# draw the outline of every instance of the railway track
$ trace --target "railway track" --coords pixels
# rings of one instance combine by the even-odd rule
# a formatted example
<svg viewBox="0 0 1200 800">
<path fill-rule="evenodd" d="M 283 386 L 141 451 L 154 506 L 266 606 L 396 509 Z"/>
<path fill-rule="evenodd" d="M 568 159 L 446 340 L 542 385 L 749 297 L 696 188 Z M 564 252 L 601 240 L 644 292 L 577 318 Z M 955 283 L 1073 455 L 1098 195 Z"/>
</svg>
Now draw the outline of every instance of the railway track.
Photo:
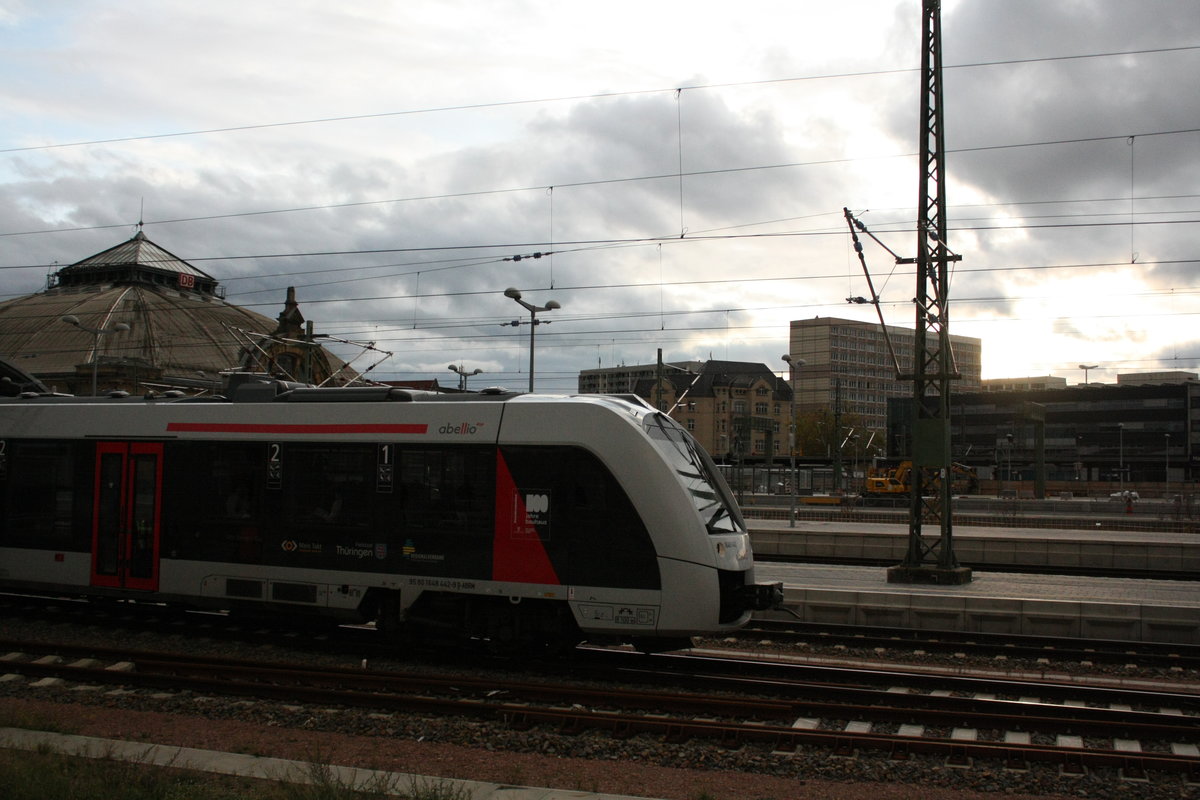
<svg viewBox="0 0 1200 800">
<path fill-rule="evenodd" d="M 932 631 L 854 626 L 843 626 L 787 620 L 753 619 L 747 626 L 726 641 L 747 645 L 764 641 L 787 646 L 815 646 L 869 652 L 878 657 L 894 657 L 934 655 L 1013 661 L 1050 665 L 1063 663 L 1117 666 L 1126 669 L 1155 669 L 1175 671 L 1200 670 L 1200 647 L 1179 643 L 1129 642 L 1110 640 L 1073 640 L 1061 638 L 951 631 Z"/>
<path fill-rule="evenodd" d="M 112 691 L 169 694 L 367 710 L 375 714 L 412 714 L 475 718 L 519 730 L 542 729 L 563 737 L 604 730 L 617 739 L 648 735 L 672 744 L 698 739 L 728 750 L 755 743 L 778 758 L 818 748 L 835 757 L 868 752 L 896 760 L 923 756 L 966 769 L 978 762 L 1024 770 L 1032 762 L 1056 764 L 1064 772 L 1106 768 L 1134 781 L 1159 773 L 1200 780 L 1200 695 L 1172 690 L 1086 687 L 954 675 L 806 666 L 772 660 L 686 655 L 648 657 L 624 651 L 595 651 L 580 667 L 584 677 L 571 680 L 488 675 L 476 676 L 307 667 L 231 659 L 8 641 L 0 643 L 0 683 L 38 694 L 82 687 L 113 687 Z"/>
<path fill-rule="evenodd" d="M 1099 641 L 948 631 L 931 631 L 834 625 L 775 619 L 756 619 L 738 633 L 715 640 L 697 639 L 698 646 L 728 650 L 780 652 L 787 656 L 976 667 L 985 665 L 998 671 L 1021 671 L 1042 674 L 1072 672 L 1087 681 L 1093 672 L 1134 680 L 1141 678 L 1200 679 L 1200 647 L 1150 642 Z M 381 640 L 373 628 L 362 626 L 287 626 L 287 622 L 233 617 L 221 614 L 188 612 L 175 608 L 150 604 L 99 604 L 56 598 L 0 595 L 0 626 L 6 617 L 40 625 L 46 631 L 62 631 L 68 640 L 77 634 L 86 638 L 98 633 L 106 640 L 113 635 L 161 636 L 185 649 L 196 639 L 220 647 L 222 642 L 279 646 L 287 649 L 344 652 L 375 660 L 397 658 L 397 646 Z M 428 658 L 445 663 L 460 657 L 473 662 L 485 654 L 482 649 L 461 654 L 443 648 L 424 651 L 404 650 L 404 659 Z M 511 662 L 498 658 L 494 663 L 502 666 Z"/>
<path fill-rule="evenodd" d="M 1181 644 L 1087 640 L 949 631 L 930 631 L 807 623 L 795 620 L 757 618 L 735 635 L 725 637 L 720 644 L 746 650 L 779 647 L 787 649 L 813 648 L 879 660 L 951 658 L 964 662 L 981 658 L 997 665 L 1022 663 L 1028 668 L 1044 670 L 1105 666 L 1133 676 L 1144 670 L 1177 673 L 1200 670 L 1200 647 Z M 70 599 L 0 594 L 0 622 L 6 617 L 43 621 L 48 625 L 76 625 L 172 636 L 200 637 L 293 647 L 340 648 L 372 658 L 395 657 L 395 647 L 381 641 L 372 628 L 304 625 L 289 627 L 287 621 L 239 618 L 217 613 L 192 612 L 153 604 L 100 604 Z"/>
</svg>

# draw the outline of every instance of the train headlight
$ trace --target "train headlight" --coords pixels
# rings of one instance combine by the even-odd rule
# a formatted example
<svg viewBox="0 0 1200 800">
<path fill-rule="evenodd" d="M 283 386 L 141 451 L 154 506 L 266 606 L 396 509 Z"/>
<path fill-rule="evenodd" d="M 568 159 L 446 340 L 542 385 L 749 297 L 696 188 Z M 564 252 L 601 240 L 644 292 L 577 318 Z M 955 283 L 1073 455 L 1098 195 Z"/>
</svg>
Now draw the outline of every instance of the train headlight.
<svg viewBox="0 0 1200 800">
<path fill-rule="evenodd" d="M 718 556 L 723 556 L 725 552 L 725 542 L 716 542 L 716 551 Z"/>
</svg>

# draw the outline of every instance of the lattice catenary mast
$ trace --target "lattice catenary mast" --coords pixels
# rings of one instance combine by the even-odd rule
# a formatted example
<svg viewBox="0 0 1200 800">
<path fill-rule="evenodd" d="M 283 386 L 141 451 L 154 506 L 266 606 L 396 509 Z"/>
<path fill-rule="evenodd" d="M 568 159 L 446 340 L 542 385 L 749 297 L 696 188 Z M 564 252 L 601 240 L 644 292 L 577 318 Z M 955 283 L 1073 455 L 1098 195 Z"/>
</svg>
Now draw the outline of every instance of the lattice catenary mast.
<svg viewBox="0 0 1200 800">
<path fill-rule="evenodd" d="M 950 381 L 961 377 L 954 358 L 949 331 L 949 262 L 962 258 L 948 250 L 946 239 L 940 12 L 940 0 L 923 0 L 923 32 L 920 163 L 922 171 L 919 190 L 917 232 L 918 246 L 916 259 L 896 258 L 897 263 L 915 264 L 917 276 L 915 297 L 916 323 L 912 374 L 903 373 L 888 340 L 899 379 L 913 381 L 912 460 L 908 547 L 903 561 L 888 570 L 888 582 L 961 584 L 971 581 L 971 569 L 960 566 L 953 552 L 951 507 L 952 477 L 950 422 Z M 856 229 L 880 243 L 847 209 L 846 216 L 873 298 L 849 298 L 850 302 L 878 304 Z M 923 530 L 926 523 L 938 526 L 938 536 L 926 536 Z M 887 331 L 879 311 L 881 326 Z"/>
</svg>

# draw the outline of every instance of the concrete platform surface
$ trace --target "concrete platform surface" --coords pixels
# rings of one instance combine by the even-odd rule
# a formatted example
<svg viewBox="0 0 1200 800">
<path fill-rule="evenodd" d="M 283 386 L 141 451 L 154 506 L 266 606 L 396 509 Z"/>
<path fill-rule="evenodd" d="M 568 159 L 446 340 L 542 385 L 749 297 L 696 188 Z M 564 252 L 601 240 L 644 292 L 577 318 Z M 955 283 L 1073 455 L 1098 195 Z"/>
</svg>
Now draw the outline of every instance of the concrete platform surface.
<svg viewBox="0 0 1200 800">
<path fill-rule="evenodd" d="M 1200 576 L 1200 534 L 1152 531 L 1122 531 L 1101 527 L 1061 529 L 956 525 L 953 530 L 955 555 L 961 564 L 1016 569 L 1021 567 L 1042 569 L 1173 572 Z M 908 523 L 873 523 L 835 520 L 823 521 L 798 520 L 791 527 L 786 520 L 748 520 L 754 553 L 763 560 L 775 557 L 799 559 L 867 559 L 898 564 L 904 558 L 908 544 Z M 925 532 L 927 539 L 937 538 L 937 530 Z"/>
<path fill-rule="evenodd" d="M 298 783 L 313 783 L 313 766 L 307 762 L 197 749 L 12 728 L 0 728 L 0 748 L 59 753 L 68 756 L 106 759 L 260 779 Z M 556 789 L 515 786 L 464 780 L 456 780 L 329 765 L 329 778 L 339 785 L 380 791 L 383 786 L 394 796 L 409 796 L 414 789 L 442 787 L 468 796 L 474 800 L 645 800 L 641 798 Z"/>
<path fill-rule="evenodd" d="M 1131 531 L 1106 528 L 1103 524 L 1070 528 L 1020 527 L 1019 519 L 1011 526 L 954 525 L 954 538 L 973 538 L 1058 539 L 1115 542 L 1141 542 L 1150 539 L 1164 543 L 1200 545 L 1200 534 L 1160 531 Z M 866 522 L 831 520 L 796 520 L 792 527 L 786 519 L 768 519 L 748 518 L 746 522 L 751 531 L 760 529 L 766 531 L 828 532 L 861 534 L 874 533 L 888 533 L 907 536 L 908 522 Z"/>
<path fill-rule="evenodd" d="M 755 566 L 756 581 L 783 581 L 785 592 L 784 605 L 804 621 L 832 624 L 1062 637 L 1200 644 L 1200 585 L 1193 581 L 1164 581 L 1128 578 L 1099 578 L 1021 573 L 975 572 L 972 581 L 961 585 L 907 584 L 889 583 L 887 568 L 795 563 L 759 562 Z M 789 618 L 784 612 L 762 612 L 771 617 Z"/>
</svg>

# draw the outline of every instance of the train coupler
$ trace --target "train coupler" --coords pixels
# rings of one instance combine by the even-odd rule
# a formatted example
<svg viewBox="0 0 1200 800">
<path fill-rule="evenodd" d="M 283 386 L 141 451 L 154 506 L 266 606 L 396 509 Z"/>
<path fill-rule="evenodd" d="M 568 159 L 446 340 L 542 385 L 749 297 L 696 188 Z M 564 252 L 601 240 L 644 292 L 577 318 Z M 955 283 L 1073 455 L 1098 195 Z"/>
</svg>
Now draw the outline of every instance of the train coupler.
<svg viewBox="0 0 1200 800">
<path fill-rule="evenodd" d="M 777 608 L 782 605 L 784 598 L 783 584 L 779 582 L 748 585 L 744 587 L 747 597 L 749 607 L 754 610 L 759 611 Z"/>
</svg>

